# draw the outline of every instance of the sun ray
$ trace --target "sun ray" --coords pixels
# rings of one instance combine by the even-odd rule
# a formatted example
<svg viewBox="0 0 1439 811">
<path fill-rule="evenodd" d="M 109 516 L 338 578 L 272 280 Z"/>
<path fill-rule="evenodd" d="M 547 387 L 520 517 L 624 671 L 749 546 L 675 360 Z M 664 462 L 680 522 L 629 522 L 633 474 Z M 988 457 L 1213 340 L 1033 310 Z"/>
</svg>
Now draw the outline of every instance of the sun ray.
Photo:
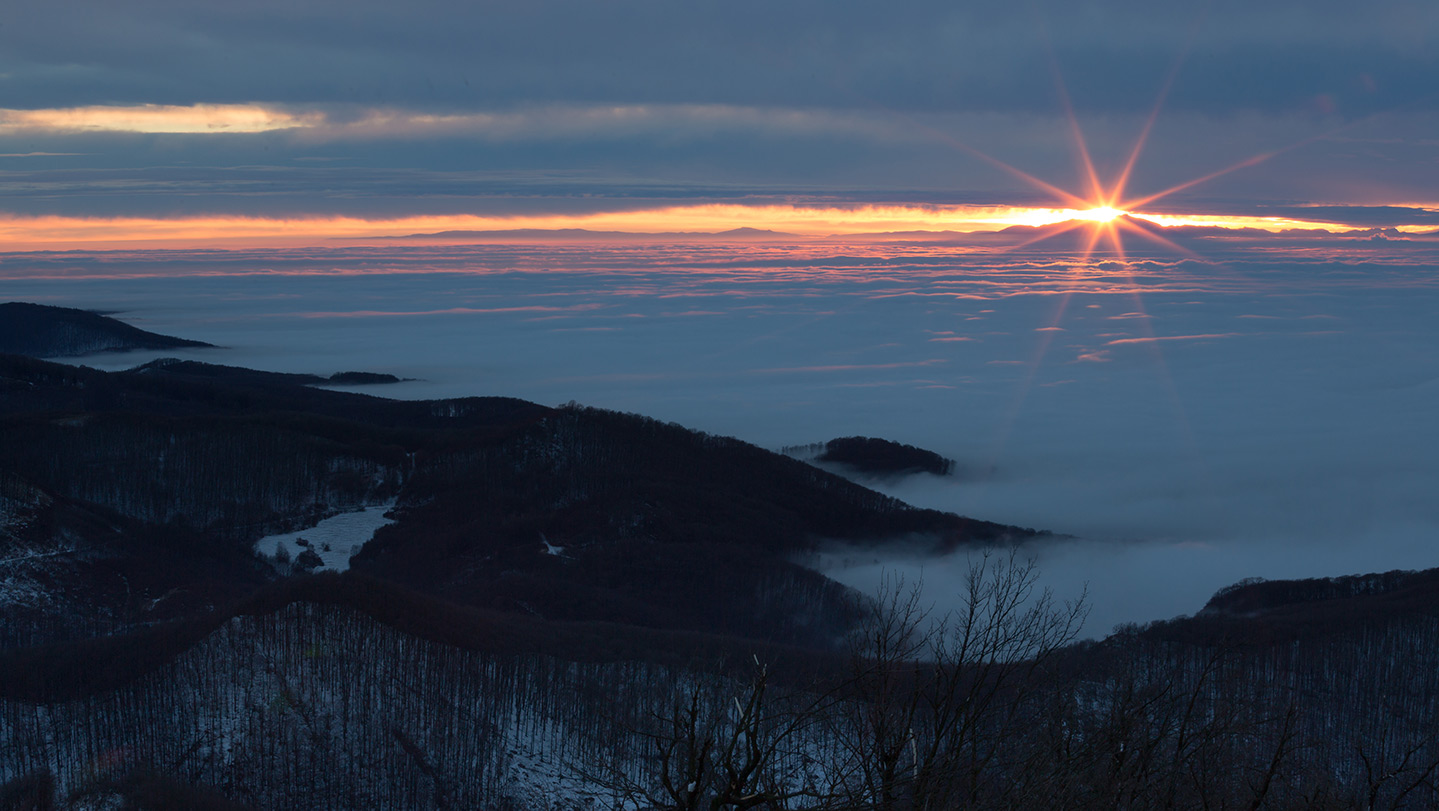
<svg viewBox="0 0 1439 811">
<path fill-rule="evenodd" d="M 1054 227 L 1054 231 L 1045 231 L 1033 237 L 1016 244 L 994 251 L 997 255 L 1016 251 L 1047 240 L 1055 238 L 1085 226 L 1085 222 L 1078 220 L 1071 220 Z"/>
<path fill-rule="evenodd" d="M 1026 182 L 1040 190 L 1054 195 L 1068 205 L 1077 208 L 1083 208 L 1091 205 L 1092 201 L 1071 193 L 1038 178 L 967 144 L 951 135 L 935 128 L 920 124 L 919 126 L 954 147 L 986 162 Z"/>
<path fill-rule="evenodd" d="M 1198 261 L 1205 261 L 1203 257 L 1192 250 L 1173 241 L 1159 234 L 1150 231 L 1132 222 L 1126 221 L 1120 221 L 1121 227 L 1146 239 L 1162 245 L 1182 254 L 1188 258 Z"/>
<path fill-rule="evenodd" d="M 1103 206 L 1106 202 L 1103 187 L 1100 181 L 1067 89 L 1055 50 L 1046 25 L 1041 17 L 1038 24 L 1044 43 L 1055 88 L 1064 113 L 1067 119 L 1076 150 L 1080 158 L 1089 189 L 1090 199 Z"/>
<path fill-rule="evenodd" d="M 1014 397 L 994 435 L 984 470 L 994 470 L 997 466 L 1009 437 L 1037 380 L 1039 371 L 1075 291 L 1078 282 L 1070 280 L 1060 294 L 1053 316 L 1049 319 L 1047 327 L 1037 330 L 1039 335 L 1032 357 L 1025 365 L 1025 371 Z"/>
<path fill-rule="evenodd" d="M 1137 223 L 1134 218 L 1155 217 L 1138 210 L 1170 195 L 1191 189 L 1237 171 L 1253 167 L 1282 154 L 1356 126 L 1388 110 L 1375 113 L 1284 146 L 1248 157 L 1218 170 L 1153 193 L 1126 200 L 1131 179 L 1180 72 L 1193 47 L 1195 35 L 1207 9 L 1201 8 L 1182 47 L 1162 80 L 1155 101 L 1109 187 L 1102 184 L 1062 75 L 1056 52 L 1046 26 L 1031 2 L 1029 6 L 1043 39 L 1061 108 L 1072 136 L 1089 198 L 1085 201 L 951 138 L 947 139 L 956 146 L 1056 196 L 1072 207 L 1073 221 L 1058 229 L 1049 229 L 1004 250 L 1015 250 L 1086 227 L 1076 268 L 1064 277 L 1069 283 L 1063 291 L 1048 327 L 1042 328 L 1032 359 L 1017 387 L 1013 401 L 995 435 L 989 459 L 991 468 L 996 464 L 1038 378 L 1041 367 L 1066 312 L 1077 281 L 1087 272 L 1126 277 L 1136 313 L 1146 313 L 1142 289 L 1124 244 L 1125 235 L 1133 235 L 1193 260 L 1215 264 L 1160 232 L 1165 226 L 1156 219 Z M 1181 395 L 1170 372 L 1152 320 L 1144 318 L 1138 327 L 1154 365 L 1156 374 L 1169 399 L 1177 426 L 1189 444 L 1201 479 L 1206 479 L 1202 455 Z M 1102 241 L 1107 241 L 1119 266 L 1117 270 L 1090 265 Z M 1439 97 L 1437 92 L 1394 109 L 1401 109 Z"/>
<path fill-rule="evenodd" d="M 1281 149 L 1259 154 L 1219 170 L 1168 188 L 1164 190 L 1139 199 L 1125 202 L 1122 207 L 1130 210 L 1146 205 L 1173 194 L 1208 182 L 1238 170 L 1254 166 L 1268 160 L 1284 151 L 1294 148 L 1301 144 L 1296 144 Z"/>
<path fill-rule="evenodd" d="M 882 110 L 903 120 L 915 129 L 924 132 L 939 141 L 995 167 L 1046 193 L 1053 195 L 1069 206 L 1079 208 L 1090 205 L 1090 201 L 1043 180 L 989 154 L 959 139 L 950 133 L 923 121 L 914 116 L 868 97 L 849 87 L 836 85 L 837 89 L 864 105 Z"/>
<path fill-rule="evenodd" d="M 1087 241 L 1081 255 L 1081 263 L 1086 264 L 1090 261 L 1094 250 L 1099 241 L 1101 234 L 1101 226 L 1095 226 L 1090 228 Z"/>
<path fill-rule="evenodd" d="M 1175 193 L 1192 188 L 1244 168 L 1255 166 L 1279 155 L 1330 137 L 1368 122 L 1379 116 L 1416 106 L 1439 98 L 1439 92 L 1406 103 L 1372 113 L 1339 126 L 1333 127 L 1281 147 L 1256 155 L 1200 177 L 1168 188 L 1162 191 L 1118 204 L 1123 208 L 1130 210 L 1149 204 Z"/>
<path fill-rule="evenodd" d="M 1106 222 L 1105 227 L 1116 255 L 1121 263 L 1127 264 L 1128 260 L 1121 236 L 1120 236 L 1118 223 L 1123 221 L 1118 219 Z"/>
<path fill-rule="evenodd" d="M 1059 92 L 1074 143 L 1075 148 L 1078 152 L 1090 191 L 1090 200 L 1102 204 L 1107 202 L 1105 195 L 1081 128 L 1066 91 L 1060 82 Z"/>
<path fill-rule="evenodd" d="M 1014 248 L 1025 246 L 1083 227 L 1089 228 L 1079 258 L 1080 266 L 1089 265 L 1100 242 L 1106 238 L 1124 273 L 1128 274 L 1138 310 L 1143 311 L 1142 297 L 1128 269 L 1129 265 L 1122 232 L 1128 230 L 1170 245 L 1184 254 L 1194 253 L 1170 241 L 1150 234 L 1125 218 L 1134 207 L 1119 202 L 1192 42 L 1193 32 L 1164 78 L 1157 99 L 1113 185 L 1106 191 L 1099 177 L 1064 81 L 1055 51 L 1042 18 L 1036 19 L 1044 39 L 1056 88 L 1082 167 L 1090 198 L 1071 226 L 1027 240 Z M 992 463 L 998 460 L 1008 436 L 1033 387 L 1073 292 L 1072 288 L 1064 290 L 1048 327 L 1042 330 L 1033 355 L 992 449 Z M 1165 379 L 1182 428 L 1192 436 L 1186 416 L 1156 343 L 1151 342 L 1161 374 Z M 1062 196 L 1067 199 L 1075 196 L 1066 193 Z"/>
<path fill-rule="evenodd" d="M 1154 104 L 1108 196 L 1111 201 L 1118 201 L 1125 193 L 1129 180 L 1175 81 L 1192 47 L 1198 28 L 1197 21 L 1192 26 L 1184 45 L 1170 66 L 1163 80 Z"/>
</svg>

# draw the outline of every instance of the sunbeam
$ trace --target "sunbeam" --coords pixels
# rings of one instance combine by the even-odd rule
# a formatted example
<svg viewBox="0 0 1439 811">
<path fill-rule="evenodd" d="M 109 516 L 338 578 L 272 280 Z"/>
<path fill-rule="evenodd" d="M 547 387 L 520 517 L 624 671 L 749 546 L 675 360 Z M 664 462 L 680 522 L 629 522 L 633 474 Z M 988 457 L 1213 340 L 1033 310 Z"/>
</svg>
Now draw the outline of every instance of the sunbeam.
<svg viewBox="0 0 1439 811">
<path fill-rule="evenodd" d="M 1047 27 L 1041 18 L 1039 27 L 1044 43 L 1057 95 L 1068 123 L 1074 146 L 1079 157 L 1091 200 L 1100 202 L 1101 208 L 1108 202 L 1072 104 Z"/>
<path fill-rule="evenodd" d="M 1081 228 L 1087 228 L 1076 272 L 1088 268 L 1101 241 L 1105 241 L 1130 280 L 1137 313 L 1146 311 L 1135 279 L 1127 270 L 1129 265 L 1123 237 L 1125 230 L 1190 258 L 1204 261 L 1195 252 L 1134 223 L 1133 218 L 1145 216 L 1133 210 L 1170 194 L 1192 187 L 1229 172 L 1263 161 L 1277 153 L 1267 153 L 1216 173 L 1133 202 L 1122 202 L 1132 175 L 1191 45 L 1194 31 L 1165 74 L 1153 106 L 1116 177 L 1108 187 L 1101 181 L 1069 94 L 1060 65 L 1042 18 L 1037 23 L 1044 41 L 1057 94 L 1088 191 L 1084 206 L 1072 212 L 1072 220 L 1064 226 L 1012 247 L 1016 249 Z M 1039 337 L 1011 405 L 991 447 L 991 468 L 999 459 L 1011 429 L 1030 394 L 1074 292 L 1072 286 L 1062 291 L 1051 322 L 1039 331 Z M 1148 342 L 1158 374 L 1169 394 L 1182 432 L 1192 440 L 1193 433 L 1178 392 L 1170 376 L 1158 341 Z M 965 150 L 997 165 L 1007 165 L 969 148 Z M 1153 339 L 1153 326 L 1143 319 L 1143 330 Z M 1064 192 L 1059 198 L 1067 202 L 1082 196 Z"/>
</svg>

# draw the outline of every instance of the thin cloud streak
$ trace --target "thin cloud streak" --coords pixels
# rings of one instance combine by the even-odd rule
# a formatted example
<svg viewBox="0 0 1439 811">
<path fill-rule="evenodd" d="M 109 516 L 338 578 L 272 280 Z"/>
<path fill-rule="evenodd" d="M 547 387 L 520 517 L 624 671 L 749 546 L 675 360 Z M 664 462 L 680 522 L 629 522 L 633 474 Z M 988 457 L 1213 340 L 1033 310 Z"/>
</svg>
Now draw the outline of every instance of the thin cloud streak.
<svg viewBox="0 0 1439 811">
<path fill-rule="evenodd" d="M 1116 339 L 1107 341 L 1106 345 L 1110 346 L 1132 344 L 1139 344 L 1172 341 L 1192 341 L 1240 337 L 1243 333 L 1210 333 L 1206 334 L 1179 335 L 1169 336 L 1151 336 Z"/>
<path fill-rule="evenodd" d="M 885 205 L 826 206 L 706 204 L 574 214 L 495 216 L 463 215 L 431 215 L 373 219 L 329 216 L 275 218 L 223 216 L 112 218 L 0 215 L 0 239 L 12 250 L 64 250 L 82 246 L 101 249 L 133 247 L 320 246 L 335 240 L 370 243 L 401 238 L 442 243 L 459 243 L 497 239 L 543 239 L 543 234 L 484 233 L 579 229 L 642 235 L 715 234 L 742 228 L 806 237 L 917 232 L 950 232 L 961 234 L 1001 230 L 1013 226 L 1057 226 L 1055 233 L 1040 232 L 1010 248 L 1015 251 L 1088 225 L 1091 232 L 1085 254 L 1093 252 L 1093 235 L 1110 226 L 1087 223 L 1113 215 L 1083 210 L 1008 206 L 919 206 Z M 1369 227 L 1274 217 L 1132 214 L 1165 227 L 1188 226 L 1228 230 L 1342 232 L 1365 230 Z M 1420 234 L 1439 231 L 1439 225 L 1395 226 L 1395 232 Z M 1180 254 L 1189 249 L 1149 234 Z"/>
<path fill-rule="evenodd" d="M 249 134 L 316 126 L 324 118 L 317 113 L 295 114 L 262 105 L 202 104 L 186 106 L 145 104 L 132 106 L 97 106 L 33 110 L 0 109 L 0 136 L 24 133 L 121 132 L 163 134 Z"/>
<path fill-rule="evenodd" d="M 837 110 L 778 108 L 717 104 L 665 104 L 545 105 L 516 110 L 439 112 L 399 107 L 313 106 L 268 103 L 173 105 L 150 104 L 28 109 L 0 109 L 0 137 L 21 134 L 128 133 L 201 136 L 262 134 L 287 131 L 306 144 L 358 140 L 419 140 L 460 137 L 505 141 L 623 138 L 649 133 L 713 135 L 717 131 L 766 132 L 794 136 L 842 133 L 890 142 L 911 139 L 903 127 L 875 116 Z"/>
<path fill-rule="evenodd" d="M 852 371 L 863 370 L 881 370 L 917 367 L 932 366 L 946 363 L 946 359 L 925 359 L 927 360 L 876 364 L 839 364 L 758 369 L 753 372 L 759 374 L 815 373 Z"/>
<path fill-rule="evenodd" d="M 337 311 L 320 311 L 293 313 L 287 313 L 284 317 L 296 317 L 308 319 L 338 318 L 406 317 L 444 315 L 496 314 L 540 312 L 548 313 L 561 312 L 580 312 L 599 309 L 606 305 L 598 303 L 563 306 L 552 306 L 538 305 L 486 308 L 455 307 L 439 309 L 403 311 L 369 310 Z"/>
</svg>

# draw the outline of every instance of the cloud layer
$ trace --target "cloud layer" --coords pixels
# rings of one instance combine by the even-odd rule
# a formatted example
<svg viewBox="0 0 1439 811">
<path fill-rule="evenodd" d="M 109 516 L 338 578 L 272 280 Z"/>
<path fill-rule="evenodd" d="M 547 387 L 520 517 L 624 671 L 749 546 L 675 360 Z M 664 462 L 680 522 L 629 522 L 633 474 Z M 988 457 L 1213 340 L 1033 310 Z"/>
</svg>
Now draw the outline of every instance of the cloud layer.
<svg viewBox="0 0 1439 811">
<path fill-rule="evenodd" d="M 1144 110 L 1176 55 L 1188 51 L 1187 81 L 1172 92 L 1174 109 L 1230 114 L 1237 110 L 1310 109 L 1318 95 L 1330 95 L 1333 104 L 1401 103 L 1432 92 L 1433 40 L 1439 13 L 1423 0 L 1386 0 L 1361 6 L 1339 0 L 1286 0 L 1266 3 L 1214 2 L 1202 14 L 1188 6 L 1119 0 L 1082 4 L 1045 0 L 1024 10 L 999 2 L 957 4 L 927 0 L 887 10 L 856 0 L 696 5 L 634 0 L 597 5 L 579 0 L 477 5 L 438 0 L 402 6 L 370 0 L 248 3 L 230 6 L 153 0 L 138 3 L 20 4 L 10 12 L 0 41 L 11 102 L 27 108 L 124 103 L 340 102 L 366 104 L 421 101 L 433 108 L 470 109 L 522 103 L 607 103 L 859 107 L 875 103 L 912 111 L 1049 111 L 1052 91 L 1046 47 L 1067 71 L 1079 105 L 1108 112 Z"/>
<path fill-rule="evenodd" d="M 1212 206 L 1236 203 L 1439 206 L 1434 87 L 1439 86 L 1439 11 L 1422 0 L 1214 2 L 1203 7 L 1132 2 L 955 3 L 924 0 L 897 10 L 849 1 L 721 4 L 543 2 L 515 4 L 320 2 L 209 4 L 148 0 L 134 3 L 16 4 L 0 28 L 0 173 L 10 214 L 113 214 L 117 208 L 321 216 L 384 208 L 389 216 L 495 207 L 606 205 L 638 195 L 847 195 L 868 202 L 939 202 L 968 194 L 989 205 L 1026 205 L 1037 190 L 977 155 L 989 155 L 1066 189 L 1085 186 L 1065 109 L 1077 112 L 1102 177 L 1115 177 L 1162 95 L 1163 105 L 1134 174 L 1134 191 L 1153 192 L 1264 154 L 1275 158 L 1202 187 Z M 308 179 L 271 188 L 256 180 L 265 173 Z M 134 182 L 119 202 L 111 194 L 125 176 Z M 185 197 L 177 202 L 168 186 L 182 182 Z"/>
</svg>

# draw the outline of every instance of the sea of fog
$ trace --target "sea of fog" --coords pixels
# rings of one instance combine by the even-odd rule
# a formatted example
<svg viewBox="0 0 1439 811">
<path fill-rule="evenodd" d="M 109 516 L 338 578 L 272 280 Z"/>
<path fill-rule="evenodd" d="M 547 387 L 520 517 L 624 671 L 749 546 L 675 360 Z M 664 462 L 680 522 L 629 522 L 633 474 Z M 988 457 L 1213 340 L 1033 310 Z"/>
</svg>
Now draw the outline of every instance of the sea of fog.
<svg viewBox="0 0 1439 811">
<path fill-rule="evenodd" d="M 406 399 L 501 394 L 553 405 L 569 401 L 644 414 L 776 449 L 849 435 L 880 436 L 932 449 L 958 460 L 959 475 L 869 483 L 910 503 L 1073 535 L 1033 545 L 1045 582 L 1063 599 L 1088 586 L 1091 636 L 1114 626 L 1196 612 L 1217 588 L 1246 577 L 1312 577 L 1439 565 L 1439 286 L 1432 265 L 1245 258 L 1220 264 L 1160 262 L 1081 269 L 1038 261 L 906 248 L 787 251 L 777 248 L 508 246 L 454 250 L 403 264 L 337 248 L 282 267 L 266 256 L 108 259 L 81 256 L 0 262 L 0 298 L 106 310 L 144 329 L 216 343 L 219 350 L 91 356 L 80 361 L 106 370 L 130 367 L 162 354 L 279 371 L 376 371 L 415 379 L 398 385 L 354 390 Z M 872 556 L 832 557 L 829 574 L 850 585 L 871 588 L 885 572 L 902 572 L 941 605 L 957 585 L 964 561 Z"/>
</svg>

